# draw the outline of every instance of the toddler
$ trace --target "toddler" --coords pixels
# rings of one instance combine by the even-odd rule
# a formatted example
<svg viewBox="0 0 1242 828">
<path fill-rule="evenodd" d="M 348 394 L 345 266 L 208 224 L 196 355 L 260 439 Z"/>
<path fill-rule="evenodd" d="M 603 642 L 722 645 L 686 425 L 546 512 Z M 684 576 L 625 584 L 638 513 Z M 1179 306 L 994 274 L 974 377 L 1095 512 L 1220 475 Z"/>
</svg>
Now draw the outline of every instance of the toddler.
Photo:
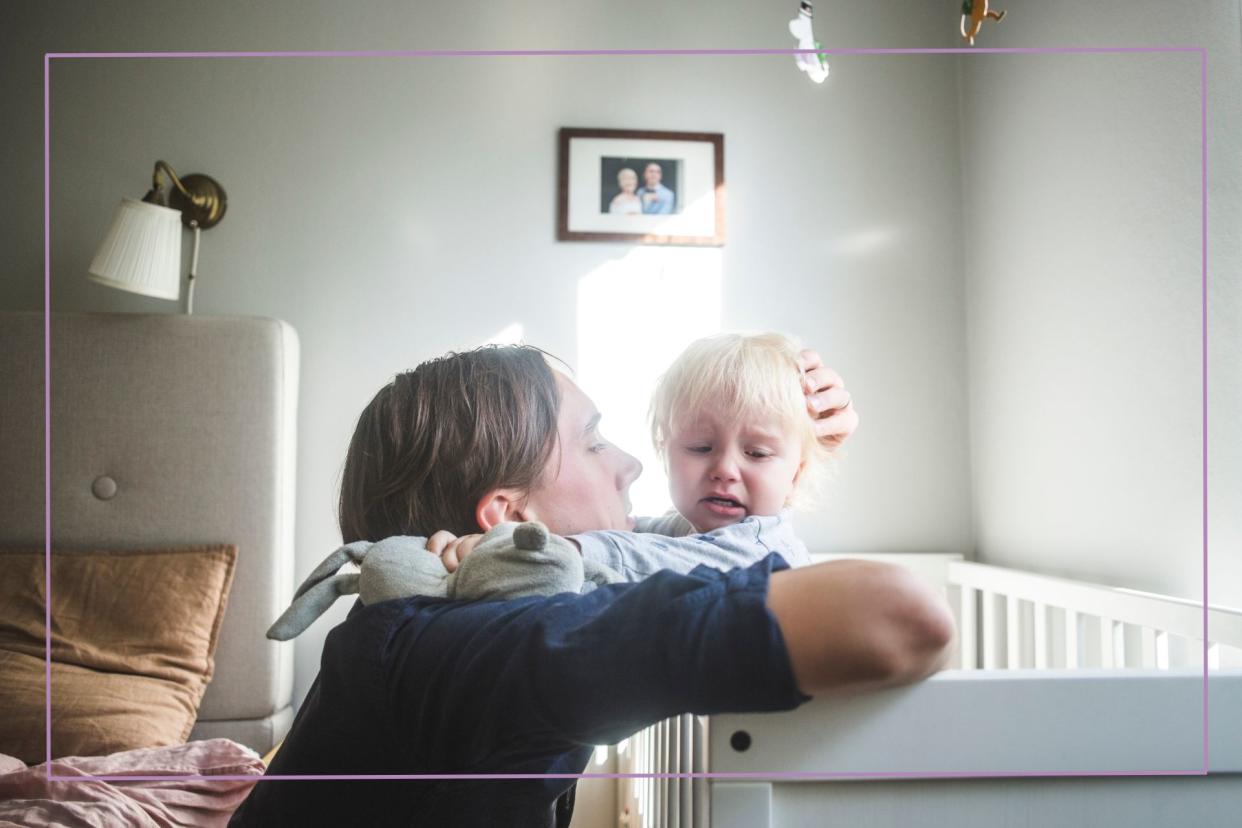
<svg viewBox="0 0 1242 828">
<path fill-rule="evenodd" d="M 707 532 L 740 522 L 749 515 L 776 516 L 795 503 L 804 483 L 821 475 L 830 454 L 818 441 L 806 412 L 796 342 L 781 334 L 726 334 L 698 340 L 690 345 L 661 378 L 651 404 L 652 439 L 666 466 L 674 508 L 698 531 Z"/>
<path fill-rule="evenodd" d="M 806 407 L 797 344 L 785 335 L 770 334 L 723 334 L 694 341 L 660 379 L 651 404 L 651 424 L 654 446 L 665 464 L 674 510 L 659 518 L 638 518 L 634 534 L 613 531 L 591 532 L 574 536 L 585 556 L 611 567 L 632 581 L 664 568 L 686 571 L 701 563 L 721 568 L 746 566 L 774 551 L 794 566 L 810 563 L 806 547 L 793 533 L 791 505 L 803 505 L 830 462 L 831 452 L 817 440 Z"/>
</svg>

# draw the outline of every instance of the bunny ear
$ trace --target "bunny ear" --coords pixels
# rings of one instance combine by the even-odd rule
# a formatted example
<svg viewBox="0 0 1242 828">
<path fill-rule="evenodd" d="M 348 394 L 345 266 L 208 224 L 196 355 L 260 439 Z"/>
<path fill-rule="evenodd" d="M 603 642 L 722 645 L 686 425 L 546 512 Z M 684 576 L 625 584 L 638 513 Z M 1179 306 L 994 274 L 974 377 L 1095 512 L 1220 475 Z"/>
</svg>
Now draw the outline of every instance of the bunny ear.
<svg viewBox="0 0 1242 828">
<path fill-rule="evenodd" d="M 326 611 L 341 595 L 358 593 L 359 577 L 358 573 L 348 573 L 315 583 L 308 588 L 300 591 L 299 595 L 266 633 L 267 638 L 279 641 L 287 641 L 297 636 Z"/>
<path fill-rule="evenodd" d="M 366 541 L 358 541 L 339 548 L 332 553 L 311 572 L 295 592 L 295 599 L 310 589 L 316 584 L 334 574 L 347 562 L 361 563 L 372 544 Z"/>
</svg>

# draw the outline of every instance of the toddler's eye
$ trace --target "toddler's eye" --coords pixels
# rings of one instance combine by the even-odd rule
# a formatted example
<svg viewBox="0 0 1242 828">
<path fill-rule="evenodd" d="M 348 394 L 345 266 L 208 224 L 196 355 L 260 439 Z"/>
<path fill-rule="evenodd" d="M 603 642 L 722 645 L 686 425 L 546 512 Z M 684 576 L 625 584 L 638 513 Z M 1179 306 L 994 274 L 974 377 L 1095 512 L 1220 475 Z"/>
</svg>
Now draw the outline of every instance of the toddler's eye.
<svg viewBox="0 0 1242 828">
<path fill-rule="evenodd" d="M 591 446 L 589 450 L 593 453 L 602 453 L 609 445 L 605 442 L 601 442 L 595 444 Z"/>
<path fill-rule="evenodd" d="M 704 454 L 710 452 L 711 448 L 710 446 L 700 445 L 695 446 L 688 446 L 687 451 L 698 454 Z"/>
<path fill-rule="evenodd" d="M 757 459 L 765 459 L 771 457 L 772 453 L 756 450 L 752 450 L 747 452 L 752 458 Z"/>
</svg>

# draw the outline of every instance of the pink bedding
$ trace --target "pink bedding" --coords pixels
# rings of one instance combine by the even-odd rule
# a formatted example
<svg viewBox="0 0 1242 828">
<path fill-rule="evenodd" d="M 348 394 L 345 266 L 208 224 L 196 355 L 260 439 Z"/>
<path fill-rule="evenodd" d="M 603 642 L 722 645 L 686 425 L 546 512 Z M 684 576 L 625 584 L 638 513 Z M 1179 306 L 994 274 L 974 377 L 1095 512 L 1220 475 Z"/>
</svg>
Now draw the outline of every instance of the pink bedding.
<svg viewBox="0 0 1242 828">
<path fill-rule="evenodd" d="M 0 754 L 0 827 L 24 827 L 125 825 L 137 828 L 168 828 L 172 826 L 223 826 L 265 770 L 258 754 L 228 739 L 212 739 L 169 747 L 132 750 L 101 757 L 65 757 L 51 762 L 51 773 L 57 777 L 120 776 L 245 776 L 249 779 L 132 780 L 48 779 L 48 763 L 29 768 L 18 759 Z"/>
</svg>

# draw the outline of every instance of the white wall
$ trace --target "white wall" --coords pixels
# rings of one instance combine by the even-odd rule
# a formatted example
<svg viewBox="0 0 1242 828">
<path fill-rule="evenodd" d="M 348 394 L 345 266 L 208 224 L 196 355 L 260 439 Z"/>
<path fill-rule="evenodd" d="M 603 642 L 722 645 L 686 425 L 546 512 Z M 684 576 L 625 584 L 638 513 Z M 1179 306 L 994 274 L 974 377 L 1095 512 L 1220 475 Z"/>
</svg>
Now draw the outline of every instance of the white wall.
<svg viewBox="0 0 1242 828">
<path fill-rule="evenodd" d="M 600 356 L 621 354 L 629 338 L 680 337 L 665 324 L 616 329 L 578 312 L 583 290 L 704 279 L 703 304 L 682 308 L 690 326 L 702 326 L 705 306 L 728 328 L 777 328 L 801 335 L 847 377 L 864 418 L 825 510 L 801 524 L 806 541 L 821 551 L 970 551 L 956 63 L 951 56 L 839 57 L 822 88 L 809 83 L 787 56 L 55 61 L 52 72 L 52 310 L 176 312 L 172 304 L 131 296 L 87 282 L 82 276 L 118 198 L 144 193 L 155 158 L 218 178 L 229 192 L 229 215 L 204 235 L 195 313 L 274 315 L 294 324 L 302 340 L 296 571 L 301 577 L 339 541 L 333 513 L 340 468 L 354 419 L 371 394 L 394 373 L 452 348 L 468 347 L 520 322 L 527 338 L 578 365 L 588 391 L 600 398 L 613 436 L 637 432 L 651 366 L 625 364 L 605 383 Z M 52 3 L 15 6 L 5 33 L 6 108 L 19 114 L 4 130 L 10 199 L 0 204 L 0 221 L 15 270 L 0 283 L 0 308 L 42 307 L 42 52 L 101 50 L 492 48 L 791 48 L 785 25 L 795 4 L 718 3 L 543 3 L 540 12 L 405 1 L 351 6 L 287 1 L 261 4 Z M 566 125 L 724 132 L 729 198 L 728 245 L 720 251 L 666 251 L 554 240 L 555 131 Z M 821 13 L 820 38 L 834 45 L 945 45 L 942 9 L 910 0 Z M 296 698 L 301 700 L 315 674 L 323 634 L 346 609 L 343 605 L 297 641 Z"/>
<path fill-rule="evenodd" d="M 962 58 L 962 143 L 969 347 L 970 419 L 975 542 L 982 560 L 1198 599 L 1203 596 L 1202 194 L 1200 60 L 1198 53 L 972 56 Z M 1242 440 L 1242 367 L 1239 335 L 1242 196 L 1240 21 L 1237 0 L 1186 5 L 1118 1 L 1090 4 L 1062 2 L 1011 4 L 1011 17 L 986 31 L 988 46 L 1203 46 L 1207 48 L 1208 209 L 1206 231 L 1211 602 L 1242 607 Z"/>
<path fill-rule="evenodd" d="M 575 362 L 584 350 L 576 314 L 580 281 L 631 252 L 626 246 L 553 241 L 554 132 L 565 125 L 720 131 L 726 133 L 730 243 L 718 254 L 637 256 L 618 266 L 633 282 L 706 273 L 720 282 L 720 324 L 786 328 L 813 341 L 848 378 L 864 418 L 824 515 L 802 523 L 808 540 L 822 551 L 971 551 L 977 539 L 985 559 L 1198 596 L 1199 490 L 1197 64 L 1187 56 L 1034 57 L 833 57 L 829 83 L 815 88 L 783 58 L 594 58 L 56 63 L 53 73 L 53 310 L 174 312 L 173 307 L 88 284 L 81 276 L 117 198 L 142 194 L 154 159 L 217 176 L 230 192 L 230 215 L 205 237 L 197 313 L 278 315 L 298 327 L 303 345 L 297 544 L 300 575 L 334 545 L 336 480 L 355 413 L 391 373 L 521 321 L 527 337 Z M 0 150 L 8 198 L 0 200 L 0 241 L 12 268 L 0 282 L 0 308 L 42 308 L 42 51 L 49 50 L 784 47 L 793 2 L 541 2 L 538 12 L 454 3 L 367 2 L 149 3 L 15 4 L 0 35 L 5 119 Z M 1199 4 L 1196 15 L 1160 2 L 1012 3 L 1006 22 L 986 27 L 980 46 L 1205 44 L 1209 46 L 1209 325 L 1213 599 L 1242 604 L 1237 504 L 1242 493 L 1242 444 L 1232 433 L 1242 411 L 1237 341 L 1242 303 L 1239 287 L 1239 25 L 1237 0 Z M 905 2 L 820 6 L 819 37 L 832 46 L 952 46 L 958 3 Z M 299 699 L 314 675 L 327 618 L 297 642 Z M 607 407 L 613 424 L 630 413 Z"/>
</svg>

